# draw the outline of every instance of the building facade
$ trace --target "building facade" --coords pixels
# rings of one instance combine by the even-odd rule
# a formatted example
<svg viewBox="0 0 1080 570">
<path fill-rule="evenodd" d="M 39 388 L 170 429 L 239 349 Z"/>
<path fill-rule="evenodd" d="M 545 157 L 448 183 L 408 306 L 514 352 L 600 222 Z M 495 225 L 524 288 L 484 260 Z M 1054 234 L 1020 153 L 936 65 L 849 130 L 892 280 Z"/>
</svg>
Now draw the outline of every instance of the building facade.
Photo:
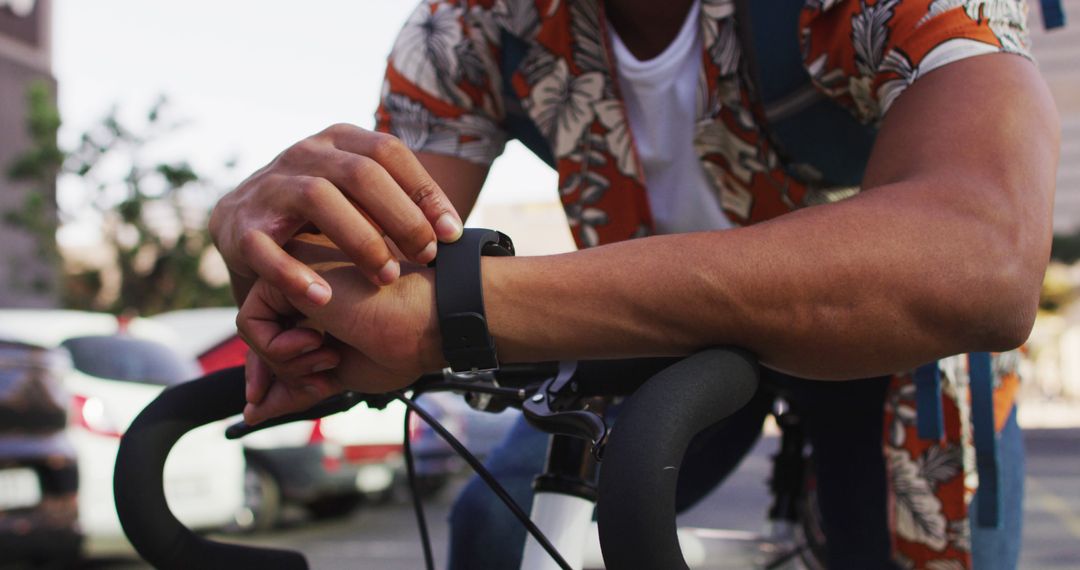
<svg viewBox="0 0 1080 570">
<path fill-rule="evenodd" d="M 51 3 L 47 0 L 0 0 L 0 307 L 52 307 L 58 304 L 55 269 L 52 263 L 39 253 L 39 242 L 33 236 L 3 220 L 7 213 L 21 208 L 30 192 L 42 192 L 48 218 L 55 215 L 55 186 L 12 181 L 8 174 L 13 161 L 30 147 L 31 140 L 26 127 L 28 90 L 36 82 L 44 82 L 54 95 L 56 84 L 51 71 Z"/>
<path fill-rule="evenodd" d="M 1063 0 L 1067 21 L 1066 28 L 1047 32 L 1043 30 L 1038 2 L 1030 1 L 1032 10 L 1028 21 L 1032 31 L 1033 51 L 1041 70 L 1049 85 L 1062 119 L 1062 146 L 1054 213 L 1054 231 L 1063 234 L 1080 232 L 1080 0 Z"/>
</svg>

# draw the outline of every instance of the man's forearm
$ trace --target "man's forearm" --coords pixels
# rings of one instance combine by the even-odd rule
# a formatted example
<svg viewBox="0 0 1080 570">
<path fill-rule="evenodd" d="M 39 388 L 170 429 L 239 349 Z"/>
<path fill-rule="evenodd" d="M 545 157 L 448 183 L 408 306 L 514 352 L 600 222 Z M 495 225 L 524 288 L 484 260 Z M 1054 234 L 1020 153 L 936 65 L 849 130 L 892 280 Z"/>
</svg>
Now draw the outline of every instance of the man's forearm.
<svg viewBox="0 0 1080 570">
<path fill-rule="evenodd" d="M 841 203 L 804 210 L 764 224 L 730 231 L 654 237 L 553 257 L 486 259 L 483 271 L 487 311 L 503 360 L 682 354 L 711 345 L 736 344 L 757 352 L 765 364 L 807 377 L 847 378 L 890 373 L 946 355 L 975 350 L 999 350 L 1019 345 L 1027 335 L 1034 312 L 1045 251 L 1021 251 L 998 226 L 942 205 L 933 194 L 962 191 L 909 182 L 883 187 Z"/>
<path fill-rule="evenodd" d="M 766 364 L 808 377 L 849 378 L 897 371 L 947 355 L 976 350 L 1000 350 L 1021 344 L 1030 330 L 1048 254 L 1060 125 L 1049 92 L 1031 61 L 998 53 L 953 63 L 922 76 L 897 99 L 883 121 L 867 170 L 861 194 L 844 202 L 804 209 L 759 225 L 723 232 L 654 237 L 543 259 L 490 259 L 484 265 L 487 311 L 504 360 L 686 353 L 710 345 L 737 344 L 757 352 Z"/>
</svg>

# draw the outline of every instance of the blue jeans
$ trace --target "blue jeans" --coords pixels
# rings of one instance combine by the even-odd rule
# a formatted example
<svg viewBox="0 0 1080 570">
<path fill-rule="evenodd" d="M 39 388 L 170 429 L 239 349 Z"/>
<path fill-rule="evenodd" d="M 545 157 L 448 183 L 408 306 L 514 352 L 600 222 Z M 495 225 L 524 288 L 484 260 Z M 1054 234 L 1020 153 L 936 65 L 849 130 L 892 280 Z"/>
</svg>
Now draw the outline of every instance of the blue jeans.
<svg viewBox="0 0 1080 570">
<path fill-rule="evenodd" d="M 822 521 L 829 543 L 829 569 L 893 569 L 887 519 L 885 463 L 881 451 L 883 402 L 888 381 L 884 378 L 847 382 L 813 382 L 766 371 L 758 394 L 739 413 L 698 435 L 688 448 L 680 474 L 677 502 L 679 511 L 689 507 L 712 491 L 737 465 L 758 440 L 763 420 L 780 392 L 802 416 L 807 437 L 814 449 Z M 519 568 L 526 531 L 482 481 L 475 477 L 465 486 L 450 514 L 451 533 L 448 569 L 454 570 Z M 1023 447 L 1014 412 L 1001 437 L 1002 490 L 1004 501 L 1002 529 L 980 529 L 972 518 L 974 561 L 976 570 L 1003 570 L 1015 568 L 1019 553 L 1023 487 Z M 532 498 L 531 479 L 543 470 L 548 437 L 520 420 L 488 460 L 488 467 L 527 512 Z"/>
<path fill-rule="evenodd" d="M 972 534 L 973 569 L 978 570 L 1010 570 L 1017 567 L 1020 553 L 1022 528 L 1025 464 L 1025 455 L 1022 434 L 1016 420 L 1017 412 L 1014 408 L 999 437 L 998 450 L 1000 459 L 1002 507 L 1000 528 L 980 528 L 977 524 L 977 500 L 973 500 L 969 514 Z"/>
</svg>

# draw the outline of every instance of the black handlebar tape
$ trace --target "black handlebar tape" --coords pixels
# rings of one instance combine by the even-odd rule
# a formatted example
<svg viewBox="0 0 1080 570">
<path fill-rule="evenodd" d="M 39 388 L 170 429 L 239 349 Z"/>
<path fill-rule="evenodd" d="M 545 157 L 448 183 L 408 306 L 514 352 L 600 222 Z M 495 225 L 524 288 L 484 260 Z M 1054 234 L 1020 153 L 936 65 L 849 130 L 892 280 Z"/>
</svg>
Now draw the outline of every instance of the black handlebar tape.
<svg viewBox="0 0 1080 570">
<path fill-rule="evenodd" d="M 749 401 L 757 389 L 758 365 L 750 354 L 738 349 L 724 348 L 699 352 L 661 371 L 639 388 L 627 401 L 609 437 L 600 471 L 597 519 L 605 567 L 609 570 L 670 570 L 687 568 L 677 538 L 675 519 L 675 495 L 680 465 L 690 440 L 700 431 L 735 412 Z"/>
<path fill-rule="evenodd" d="M 169 451 L 182 435 L 202 425 L 241 413 L 245 404 L 243 368 L 233 368 L 166 389 L 139 414 L 123 436 L 117 456 L 114 478 L 114 492 L 117 511 L 125 533 L 137 551 L 148 562 L 158 569 L 211 569 L 234 570 L 242 568 L 308 569 L 304 555 L 291 551 L 259 548 L 214 542 L 196 535 L 181 524 L 169 510 L 163 488 L 163 470 Z"/>
<path fill-rule="evenodd" d="M 679 358 L 663 357 L 639 358 L 611 360 L 595 360 L 579 361 L 573 379 L 579 383 L 578 392 L 583 396 L 624 396 L 632 393 L 653 376 L 680 360 Z"/>
</svg>

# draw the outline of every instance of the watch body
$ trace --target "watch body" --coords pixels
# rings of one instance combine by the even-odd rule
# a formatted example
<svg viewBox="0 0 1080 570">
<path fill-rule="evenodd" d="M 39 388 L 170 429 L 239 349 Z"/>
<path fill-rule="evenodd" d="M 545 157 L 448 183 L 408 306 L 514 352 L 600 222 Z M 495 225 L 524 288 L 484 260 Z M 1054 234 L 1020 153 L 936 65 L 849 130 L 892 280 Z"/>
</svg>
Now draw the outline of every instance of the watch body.
<svg viewBox="0 0 1080 570">
<path fill-rule="evenodd" d="M 434 264 L 437 311 L 442 339 L 443 354 L 453 372 L 477 372 L 498 369 L 498 362 L 494 341 L 488 330 L 484 306 L 480 268 L 482 256 L 514 256 L 513 245 L 509 237 L 495 230 L 475 228 L 466 228 L 460 239 L 452 243 L 440 243 Z"/>
</svg>

